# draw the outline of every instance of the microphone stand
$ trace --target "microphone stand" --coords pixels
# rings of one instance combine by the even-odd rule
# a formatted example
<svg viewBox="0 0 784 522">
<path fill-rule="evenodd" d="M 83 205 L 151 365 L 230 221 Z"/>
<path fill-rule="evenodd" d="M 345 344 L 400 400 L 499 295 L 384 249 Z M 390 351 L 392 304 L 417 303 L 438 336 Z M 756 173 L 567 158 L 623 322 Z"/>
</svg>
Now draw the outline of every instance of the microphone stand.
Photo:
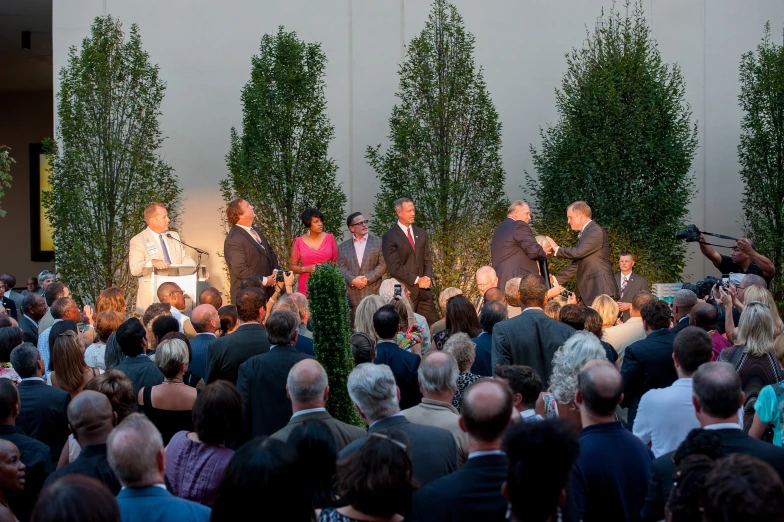
<svg viewBox="0 0 784 522">
<path fill-rule="evenodd" d="M 206 254 L 208 258 L 210 254 L 206 251 L 188 244 L 181 240 L 175 237 L 168 232 L 166 234 L 167 238 L 178 242 L 185 246 L 190 248 L 197 252 L 198 256 L 197 260 L 196 267 L 193 273 L 188 275 L 196 274 L 198 272 L 201 265 L 202 255 Z"/>
</svg>

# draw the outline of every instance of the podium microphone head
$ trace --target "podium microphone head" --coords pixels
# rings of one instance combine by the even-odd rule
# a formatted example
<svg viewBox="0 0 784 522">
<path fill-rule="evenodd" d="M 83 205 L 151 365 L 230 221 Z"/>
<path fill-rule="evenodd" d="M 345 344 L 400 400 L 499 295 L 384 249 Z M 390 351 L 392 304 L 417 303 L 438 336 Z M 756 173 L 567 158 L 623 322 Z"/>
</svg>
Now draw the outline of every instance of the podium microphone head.
<svg viewBox="0 0 784 522">
<path fill-rule="evenodd" d="M 172 235 L 169 232 L 168 234 L 167 232 L 166 237 L 170 239 L 174 239 Z"/>
</svg>

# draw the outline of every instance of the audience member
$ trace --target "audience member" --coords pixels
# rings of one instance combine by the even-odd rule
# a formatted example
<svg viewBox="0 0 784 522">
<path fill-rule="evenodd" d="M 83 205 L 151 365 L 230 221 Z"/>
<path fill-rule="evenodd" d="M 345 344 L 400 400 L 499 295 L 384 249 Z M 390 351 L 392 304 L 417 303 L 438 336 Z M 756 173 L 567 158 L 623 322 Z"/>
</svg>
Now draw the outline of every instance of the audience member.
<svg viewBox="0 0 784 522">
<path fill-rule="evenodd" d="M 37 504 L 33 512 L 31 522 L 121 522 L 120 508 L 115 497 L 100 481 L 81 475 L 69 475 L 48 486 L 44 492 L 43 496 L 45 500 Z"/>
<path fill-rule="evenodd" d="M 406 409 L 414 406 L 421 401 L 421 393 L 418 387 L 417 372 L 421 359 L 419 355 L 400 349 L 395 340 L 395 336 L 400 327 L 400 319 L 399 315 L 392 305 L 384 305 L 376 311 L 373 317 L 373 324 L 378 340 L 376 347 L 376 358 L 373 363 L 387 365 L 392 371 L 400 392 L 400 409 Z M 361 318 L 358 312 L 357 321 Z"/>
<path fill-rule="evenodd" d="M 505 301 L 507 304 L 507 314 L 509 319 L 516 317 L 522 313 L 522 303 L 520 302 L 519 289 L 521 278 L 518 276 L 507 281 L 504 287 Z"/>
<path fill-rule="evenodd" d="M 26 289 L 22 291 L 21 295 L 25 296 L 29 293 L 39 293 L 40 287 L 38 281 L 37 276 L 30 276 L 27 280 L 26 285 Z"/>
<path fill-rule="evenodd" d="M 647 337 L 630 345 L 626 349 L 621 369 L 624 385 L 622 407 L 628 407 L 627 429 L 632 430 L 641 398 L 648 390 L 670 387 L 678 377 L 672 363 L 673 343 L 676 334 L 669 330 L 670 308 L 667 302 L 657 300 L 644 305 L 640 311 Z"/>
<path fill-rule="evenodd" d="M 145 311 L 141 319 L 142 324 L 146 331 L 146 342 L 147 340 L 146 352 L 150 355 L 154 353 L 157 348 L 157 338 L 153 331 L 153 324 L 159 317 L 166 316 L 173 317 L 171 313 L 171 306 L 165 303 L 152 303 Z M 179 321 L 178 324 L 178 330 L 179 328 Z"/>
<path fill-rule="evenodd" d="M 116 369 L 124 357 L 124 355 L 117 341 L 115 333 L 111 334 L 107 340 L 104 355 L 104 362 L 105 370 Z"/>
<path fill-rule="evenodd" d="M 20 311 L 18 312 L 19 316 L 18 324 L 24 333 L 24 342 L 30 342 L 37 345 L 39 334 L 39 323 L 48 310 L 44 297 L 34 292 L 30 292 L 23 298 Z"/>
<path fill-rule="evenodd" d="M 42 270 L 37 277 L 37 279 L 39 286 L 38 292 L 43 295 L 48 287 L 54 280 L 55 274 L 48 270 Z"/>
<path fill-rule="evenodd" d="M 461 289 L 454 287 L 447 287 L 446 289 L 442 290 L 438 297 L 439 309 L 441 312 L 441 318 L 431 325 L 430 330 L 432 336 L 434 336 L 438 333 L 446 328 L 446 319 L 447 303 L 452 297 L 463 294 Z"/>
<path fill-rule="evenodd" d="M 400 300 L 412 311 L 417 326 L 421 327 L 422 339 L 422 348 L 421 353 L 426 355 L 429 351 L 432 343 L 433 335 L 429 327 L 427 319 L 422 315 L 415 312 L 411 304 L 410 295 L 410 291 L 402 284 L 402 290 L 400 296 Z M 379 295 L 384 303 L 389 303 L 395 294 L 395 285 L 400 284 L 399 281 L 393 278 L 384 279 L 379 288 Z"/>
<path fill-rule="evenodd" d="M 377 356 L 375 347 L 375 343 L 367 334 L 360 332 L 355 332 L 350 339 L 350 343 L 354 362 L 354 366 L 364 363 L 372 363 Z"/>
<path fill-rule="evenodd" d="M 458 375 L 458 363 L 450 353 L 435 352 L 423 358 L 418 370 L 419 387 L 423 396 L 422 403 L 401 412 L 411 423 L 442 428 L 452 433 L 455 438 L 458 452 L 458 466 L 462 466 L 468 455 L 468 445 L 465 433 L 460 427 L 458 421 L 460 412 L 451 404 L 457 389 Z"/>
<path fill-rule="evenodd" d="M 665 519 L 674 522 L 703 522 L 702 513 L 700 508 L 701 494 L 704 488 L 705 478 L 713 467 L 715 460 L 706 455 L 695 454 L 687 457 L 674 469 L 678 480 L 673 482 L 673 487 L 666 505 Z"/>
<path fill-rule="evenodd" d="M 501 300 L 488 300 L 484 304 L 479 315 L 479 323 L 481 327 L 481 333 L 472 339 L 476 347 L 476 355 L 474 363 L 471 368 L 471 373 L 485 377 L 492 375 L 492 366 L 491 362 L 492 352 L 492 332 L 495 325 L 496 324 L 507 319 L 507 308 Z"/>
<path fill-rule="evenodd" d="M 605 351 L 606 357 L 608 361 L 614 364 L 620 369 L 620 364 L 617 353 L 612 345 L 602 340 L 603 327 L 602 322 L 603 320 L 599 312 L 598 312 L 592 308 L 584 308 L 585 319 L 583 324 L 584 330 L 589 332 L 596 336 Z M 597 299 L 598 301 L 601 297 L 600 295 Z"/>
<path fill-rule="evenodd" d="M 312 357 L 315 357 L 312 338 L 302 337 L 300 334 L 303 324 L 303 317 L 297 304 L 290 294 L 285 294 L 279 298 L 272 309 L 273 312 L 277 310 L 287 310 L 295 314 L 297 321 L 297 333 L 298 333 L 296 345 L 294 346 L 296 350 Z"/>
<path fill-rule="evenodd" d="M 561 308 L 564 306 L 559 300 L 555 299 L 551 299 L 544 304 L 543 310 L 547 316 L 555 320 L 559 320 Z"/>
<path fill-rule="evenodd" d="M 67 412 L 67 408 L 71 398 L 67 392 L 47 385 L 44 380 L 44 363 L 38 350 L 30 343 L 24 343 L 12 350 L 10 359 L 14 369 L 22 380 L 18 386 L 20 398 L 20 412 L 15 424 L 25 433 L 49 446 L 53 466 L 56 462 L 69 434 Z"/>
<path fill-rule="evenodd" d="M 192 358 L 189 365 L 189 370 L 197 375 L 204 376 L 206 372 L 208 348 L 209 344 L 216 339 L 216 333 L 220 327 L 220 318 L 217 310 L 212 304 L 206 303 L 198 305 L 192 312 L 191 317 L 191 321 L 197 334 L 190 342 L 192 351 Z"/>
<path fill-rule="evenodd" d="M 452 297 L 447 301 L 445 321 L 445 329 L 434 335 L 433 342 L 437 350 L 442 350 L 448 338 L 452 335 L 463 333 L 467 334 L 469 338 L 477 337 L 481 331 L 476 310 L 469 300 L 463 294 Z"/>
<path fill-rule="evenodd" d="M 199 305 L 207 304 L 213 307 L 216 312 L 223 306 L 222 293 L 216 288 L 212 287 L 208 287 L 201 291 L 199 295 Z M 193 323 L 193 314 L 190 319 Z M 195 328 L 195 322 L 194 325 Z M 197 331 L 198 334 L 198 328 Z"/>
<path fill-rule="evenodd" d="M 14 302 L 18 315 L 17 319 L 20 320 L 22 319 L 23 308 L 22 304 L 24 296 L 14 290 L 16 283 L 16 278 L 11 274 L 5 273 L 0 276 L 0 283 L 4 284 L 5 290 L 2 295 L 7 299 L 9 299 Z"/>
<path fill-rule="evenodd" d="M 21 379 L 12 366 L 10 362 L 10 354 L 13 349 L 24 342 L 24 334 L 20 327 L 10 326 L 0 328 L 0 378 L 8 379 L 18 385 Z"/>
<path fill-rule="evenodd" d="M 312 333 L 309 329 L 311 315 L 308 298 L 303 293 L 297 292 L 292 292 L 288 294 L 294 301 L 297 305 L 300 311 L 302 317 L 302 321 L 299 326 L 299 333 L 300 337 L 304 337 L 312 339 Z"/>
<path fill-rule="evenodd" d="M 192 415 L 194 432 L 180 431 L 173 436 L 166 447 L 166 458 L 167 462 L 166 475 L 170 489 L 176 496 L 212 507 L 215 501 L 226 468 L 235 452 L 228 448 L 240 438 L 242 425 L 242 399 L 235 386 L 228 382 L 219 380 L 207 385 L 197 398 L 193 406 Z"/>
<path fill-rule="evenodd" d="M 183 375 L 189 363 L 187 343 L 178 339 L 171 339 L 161 342 L 156 353 L 155 364 L 163 376 L 163 380 L 160 384 L 148 386 L 142 386 L 136 394 L 137 399 L 141 412 L 145 413 L 159 431 L 165 446 L 175 434 L 181 430 L 191 431 L 193 427 L 192 418 L 192 409 L 197 397 L 197 389 L 183 384 Z"/>
<path fill-rule="evenodd" d="M 754 405 L 755 414 L 748 434 L 755 438 L 769 440 L 776 446 L 784 446 L 784 431 L 782 427 L 784 420 L 781 411 L 784 399 L 784 380 L 774 384 L 764 386 L 761 391 Z M 778 364 L 783 368 L 782 361 L 784 361 L 784 336 L 778 336 L 774 342 L 774 350 Z M 772 441 L 769 437 L 772 431 Z"/>
<path fill-rule="evenodd" d="M 690 325 L 690 315 L 691 311 L 698 302 L 698 298 L 693 291 L 686 289 L 681 289 L 676 292 L 672 304 L 673 327 L 672 332 L 676 334 L 683 329 Z"/>
<path fill-rule="evenodd" d="M 339 458 L 344 458 L 351 454 L 366 442 L 370 436 L 389 429 L 400 430 L 408 436 L 414 477 L 421 486 L 457 470 L 457 448 L 454 437 L 445 429 L 411 423 L 400 413 L 399 400 L 399 391 L 396 386 L 394 376 L 390 368 L 383 364 L 361 364 L 352 370 L 348 380 L 348 392 L 361 418 L 368 426 L 368 436 L 354 441 L 345 447 L 339 454 Z"/>
<path fill-rule="evenodd" d="M 501 438 L 510 420 L 513 409 L 512 393 L 508 386 L 497 380 L 483 379 L 466 390 L 458 426 L 467 436 L 468 461 L 456 472 L 432 482 L 415 493 L 412 500 L 412 515 L 414 520 L 466 522 L 478 520 L 503 520 L 508 503 L 501 492 L 507 474 L 508 460 L 501 448 Z M 426 366 L 427 357 L 422 365 Z"/>
<path fill-rule="evenodd" d="M 285 386 L 287 395 L 291 402 L 292 416 L 286 425 L 270 436 L 285 442 L 297 427 L 307 423 L 320 422 L 334 439 L 335 448 L 338 453 L 348 444 L 364 436 L 366 432 L 358 427 L 347 424 L 334 418 L 327 412 L 325 407 L 329 393 L 328 377 L 326 372 L 319 362 L 313 359 L 306 358 L 296 363 L 289 371 Z"/>
<path fill-rule="evenodd" d="M 506 382 L 511 388 L 513 395 L 513 402 L 515 410 L 525 422 L 538 422 L 544 420 L 542 416 L 536 413 L 535 408 L 537 400 L 542 390 L 542 381 L 531 367 L 519 365 L 497 365 L 494 369 L 494 374 L 496 379 Z"/>
<path fill-rule="evenodd" d="M 701 495 L 701 513 L 703 522 L 771 522 L 780 521 L 784 515 L 784 486 L 781 479 L 769 465 L 751 456 L 745 455 L 731 455 L 716 462 L 711 471 L 707 473 Z"/>
<path fill-rule="evenodd" d="M 107 310 L 97 314 L 95 321 L 95 329 L 97 337 L 96 341 L 85 349 L 84 355 L 84 359 L 88 367 L 95 367 L 105 371 L 105 358 L 106 344 L 110 336 L 115 333 L 118 328 L 124 322 L 125 317 L 122 313 L 112 310 Z"/>
<path fill-rule="evenodd" d="M 749 285 L 744 292 L 744 302 L 749 303 L 758 302 L 768 305 L 773 320 L 774 330 L 774 337 L 778 337 L 784 329 L 784 323 L 779 314 L 776 300 L 770 291 L 765 287 L 757 285 Z"/>
<path fill-rule="evenodd" d="M 46 376 L 51 370 L 50 354 L 54 343 L 53 339 L 50 340 L 50 334 L 54 325 L 59 322 L 64 320 L 71 321 L 76 325 L 80 319 L 80 312 L 78 306 L 75 301 L 67 297 L 61 297 L 54 301 L 49 310 L 52 318 L 52 322 L 47 328 L 42 331 L 39 330 L 39 337 L 37 346 L 45 362 Z M 78 329 L 74 330 L 78 333 Z"/>
<path fill-rule="evenodd" d="M 234 522 L 245 519 L 251 514 L 271 520 L 284 520 L 288 522 L 312 522 L 311 491 L 302 487 L 304 471 L 301 466 L 295 449 L 286 443 L 270 438 L 258 437 L 243 445 L 235 454 L 229 463 L 213 507 L 211 522 Z"/>
<path fill-rule="evenodd" d="M 255 288 L 263 290 L 265 286 L 261 277 L 257 276 L 249 276 L 242 279 L 240 283 L 240 290 L 251 288 Z"/>
<path fill-rule="evenodd" d="M 179 333 L 180 324 L 173 316 L 165 315 L 156 318 L 151 324 L 153 334 L 155 338 L 155 345 L 156 349 L 153 352 L 150 348 L 148 344 L 147 355 L 154 360 L 155 353 L 159 344 L 162 342 L 165 336 L 171 333 Z"/>
<path fill-rule="evenodd" d="M 364 334 L 376 344 L 379 340 L 377 335 L 373 326 L 373 317 L 377 310 L 386 304 L 383 299 L 377 295 L 370 295 L 363 298 L 360 302 L 356 310 L 355 317 L 354 332 Z"/>
<path fill-rule="evenodd" d="M 9 500 L 13 494 L 17 494 L 22 493 L 25 485 L 25 465 L 20 458 L 20 453 L 16 446 L 8 440 L 0 439 L 0 520 L 7 521 L 16 521 L 17 519 L 9 507 Z"/>
<path fill-rule="evenodd" d="M 134 384 L 134 396 L 137 397 L 140 389 L 144 387 L 151 387 L 162 383 L 164 379 L 163 375 L 155 364 L 146 354 L 147 341 L 146 336 L 147 332 L 138 319 L 132 318 L 127 320 L 120 326 L 115 334 L 115 339 L 123 354 L 121 362 L 114 368 L 124 373 Z"/>
<path fill-rule="evenodd" d="M 83 351 L 83 347 L 78 339 L 78 335 L 71 330 L 67 330 L 56 337 L 51 355 L 52 371 L 49 378 L 52 386 L 63 390 L 69 393 L 72 399 L 83 390 L 85 385 L 103 371 L 95 367 L 90 367 L 86 364 Z"/>
<path fill-rule="evenodd" d="M 712 361 L 716 361 L 723 349 L 730 347 L 732 343 L 719 333 L 717 327 L 718 312 L 716 307 L 707 303 L 699 302 L 693 307 L 689 317 L 689 325 L 697 327 L 707 332 L 710 336 L 712 340 L 712 351 L 713 349 Z"/>
<path fill-rule="evenodd" d="M 56 318 L 53 317 L 51 309 L 57 299 L 70 297 L 70 292 L 67 286 L 61 282 L 52 282 L 45 287 L 44 295 L 46 304 L 49 309 L 44 315 L 39 322 L 39 335 L 51 326 Z"/>
<path fill-rule="evenodd" d="M 298 460 L 302 468 L 307 470 L 303 477 L 304 487 L 312 492 L 312 506 L 314 510 L 334 507 L 338 505 L 334 484 L 336 470 L 337 452 L 335 441 L 329 429 L 323 422 L 316 420 L 311 420 L 298 425 L 293 429 L 287 439 L 287 443 L 297 451 Z"/>
<path fill-rule="evenodd" d="M 292 415 L 292 407 L 286 395 L 287 378 L 293 366 L 304 359 L 311 357 L 295 350 L 298 334 L 298 318 L 294 313 L 287 310 L 279 310 L 272 313 L 267 320 L 266 331 L 271 346 L 268 352 L 250 358 L 240 366 L 237 387 L 243 398 L 243 428 L 245 439 L 265 435 L 269 436 L 287 425 Z"/>
<path fill-rule="evenodd" d="M 575 304 L 566 304 L 561 307 L 558 319 L 561 323 L 568 325 L 576 331 L 585 330 L 586 307 Z"/>
<path fill-rule="evenodd" d="M 220 308 L 218 311 L 220 322 L 220 338 L 235 332 L 239 325 L 240 321 L 236 305 L 227 305 Z"/>
<path fill-rule="evenodd" d="M 619 319 L 620 315 L 618 304 L 613 298 L 606 294 L 601 294 L 595 298 L 589 308 L 599 313 L 602 323 L 601 329 L 604 330 L 621 323 Z M 600 340 L 603 337 L 599 336 Z"/>
<path fill-rule="evenodd" d="M 459 412 L 461 406 L 462 396 L 467 387 L 483 377 L 472 373 L 470 371 L 475 361 L 475 346 L 466 333 L 459 333 L 449 337 L 444 346 L 444 351 L 452 355 L 455 359 L 457 363 L 459 371 L 457 389 L 452 400 L 453 405 Z"/>
<path fill-rule="evenodd" d="M 604 330 L 602 339 L 612 345 L 618 354 L 621 363 L 627 347 L 635 342 L 646 338 L 641 312 L 642 307 L 646 304 L 657 300 L 653 295 L 647 292 L 638 292 L 632 297 L 630 307 L 628 312 L 629 318 L 623 323 Z"/>
<path fill-rule="evenodd" d="M 548 391 L 541 394 L 537 400 L 535 408 L 536 413 L 545 418 L 559 417 L 565 420 L 579 432 L 581 425 L 580 413 L 575 400 L 578 382 L 577 378 L 580 371 L 587 362 L 594 360 L 606 360 L 606 355 L 604 350 L 596 337 L 588 332 L 578 331 L 567 340 L 556 352 L 553 358 L 553 371 L 549 381 Z"/>
<path fill-rule="evenodd" d="M 475 314 L 478 315 L 483 307 L 485 302 L 490 299 L 485 299 L 485 293 L 491 288 L 497 287 L 498 282 L 498 278 L 495 271 L 492 266 L 481 266 L 476 272 L 475 276 L 479 297 L 474 300 Z"/>
<path fill-rule="evenodd" d="M 238 313 L 241 323 L 232 335 L 224 335 L 209 344 L 207 360 L 207 370 L 205 378 L 205 382 L 209 383 L 219 379 L 228 380 L 236 385 L 240 365 L 255 355 L 266 353 L 270 350 L 270 343 L 263 325 L 263 319 L 266 314 L 266 300 L 264 292 L 255 288 L 246 288 L 237 293 L 236 304 Z"/>
<path fill-rule="evenodd" d="M 132 414 L 114 429 L 108 439 L 107 445 L 108 461 L 123 487 L 117 497 L 123 522 L 148 522 L 152 514 L 159 520 L 190 520 L 206 522 L 210 520 L 211 509 L 194 502 L 176 497 L 166 490 L 165 483 L 166 457 L 161 435 L 152 423 L 143 414 Z"/>
<path fill-rule="evenodd" d="M 496 324 L 493 330 L 492 349 L 492 364 L 517 365 L 527 365 L 533 368 L 543 381 L 548 381 L 552 370 L 553 357 L 557 349 L 574 333 L 574 329 L 550 318 L 541 310 L 545 302 L 546 288 L 544 279 L 539 276 L 528 274 L 521 279 L 519 290 L 519 297 L 524 309 L 520 315 L 509 320 Z"/>
<path fill-rule="evenodd" d="M 176 283 L 170 282 L 165 282 L 157 288 L 157 296 L 160 303 L 170 304 L 171 315 L 178 320 L 182 332 L 186 334 L 189 339 L 195 337 L 196 333 L 189 318 L 182 313 L 186 307 L 184 291 Z"/>
<path fill-rule="evenodd" d="M 399 315 L 399 329 L 395 336 L 395 341 L 399 348 L 410 352 L 420 356 L 422 355 L 422 346 L 423 336 L 420 328 L 416 323 L 416 319 L 411 319 L 413 316 L 413 310 L 408 302 L 401 299 L 391 298 L 389 303 Z"/>
<path fill-rule="evenodd" d="M 114 311 L 125 315 L 127 311 L 127 304 L 124 291 L 118 287 L 111 287 L 102 291 L 99 295 L 96 301 L 95 310 L 96 315 L 106 311 Z"/>
</svg>

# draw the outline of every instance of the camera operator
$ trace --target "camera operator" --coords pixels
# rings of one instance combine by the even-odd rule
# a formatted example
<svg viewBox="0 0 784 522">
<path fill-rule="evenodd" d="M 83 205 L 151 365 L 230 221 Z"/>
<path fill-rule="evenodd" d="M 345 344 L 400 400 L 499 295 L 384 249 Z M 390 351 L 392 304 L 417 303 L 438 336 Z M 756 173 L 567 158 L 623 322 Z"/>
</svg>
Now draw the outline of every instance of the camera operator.
<svg viewBox="0 0 784 522">
<path fill-rule="evenodd" d="M 700 240 L 699 244 L 701 253 L 709 259 L 721 274 L 737 273 L 758 275 L 763 277 L 768 285 L 775 274 L 775 267 L 771 260 L 764 256 L 754 250 L 751 240 L 745 238 L 741 238 L 736 241 L 729 256 L 719 254 L 714 248 L 709 245 L 704 244 L 704 235 L 700 232 Z"/>
</svg>

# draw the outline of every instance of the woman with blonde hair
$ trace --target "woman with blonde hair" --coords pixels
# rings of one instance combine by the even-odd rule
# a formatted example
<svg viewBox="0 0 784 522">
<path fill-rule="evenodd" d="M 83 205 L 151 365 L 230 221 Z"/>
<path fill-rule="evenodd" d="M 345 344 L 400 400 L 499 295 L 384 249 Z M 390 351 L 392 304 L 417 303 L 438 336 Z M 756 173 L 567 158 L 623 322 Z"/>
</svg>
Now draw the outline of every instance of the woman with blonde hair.
<svg viewBox="0 0 784 522">
<path fill-rule="evenodd" d="M 615 326 L 618 322 L 619 318 L 619 307 L 615 300 L 607 294 L 601 294 L 595 298 L 590 308 L 598 312 L 602 319 L 602 330 Z"/>
<path fill-rule="evenodd" d="M 56 387 L 68 392 L 72 398 L 82 391 L 86 384 L 103 372 L 100 368 L 88 366 L 84 358 L 83 347 L 78 338 L 78 334 L 71 330 L 66 330 L 58 335 L 54 342 L 51 357 L 51 363 L 53 370 L 50 376 L 52 386 Z"/>
<path fill-rule="evenodd" d="M 747 301 L 740 319 L 735 346 L 723 350 L 717 360 L 731 363 L 740 376 L 745 397 L 744 410 L 744 431 L 749 433 L 755 413 L 754 406 L 762 387 L 781 381 L 784 375 L 773 351 L 774 339 L 774 320 L 770 309 L 767 304 L 755 301 Z"/>
<path fill-rule="evenodd" d="M 356 309 L 354 329 L 354 333 L 362 333 L 366 335 L 376 344 L 379 340 L 377 335 L 373 326 L 373 316 L 377 310 L 386 304 L 380 296 L 374 294 L 369 295 L 362 299 Z"/>
</svg>

